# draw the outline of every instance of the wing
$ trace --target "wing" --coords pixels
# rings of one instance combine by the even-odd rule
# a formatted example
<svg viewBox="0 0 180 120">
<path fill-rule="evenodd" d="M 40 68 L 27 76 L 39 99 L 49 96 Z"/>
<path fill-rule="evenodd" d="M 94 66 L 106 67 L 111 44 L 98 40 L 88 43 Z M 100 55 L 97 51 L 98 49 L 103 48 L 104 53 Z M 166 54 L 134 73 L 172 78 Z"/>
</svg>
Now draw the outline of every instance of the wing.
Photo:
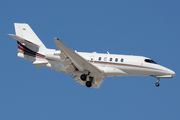
<svg viewBox="0 0 180 120">
<path fill-rule="evenodd" d="M 64 65 L 66 69 L 66 73 L 71 74 L 77 75 L 72 79 L 84 86 L 85 85 L 85 81 L 83 81 L 80 79 L 80 75 L 82 74 L 86 71 L 90 72 L 91 77 L 94 77 L 92 84 L 92 87 L 95 88 L 99 88 L 103 81 L 105 77 L 102 71 L 98 68 L 89 62 L 84 58 L 78 54 L 62 43 L 59 39 L 55 38 L 55 42 L 57 46 L 60 50 L 61 51 L 60 55 L 62 62 Z"/>
<path fill-rule="evenodd" d="M 63 55 L 64 53 L 64 56 L 68 57 L 69 60 L 72 61 L 72 62 L 79 71 L 84 71 L 82 72 L 87 71 L 88 71 L 93 74 L 102 74 L 103 72 L 98 68 L 89 62 L 78 54 L 62 43 L 59 39 L 55 38 L 55 42 L 57 46 L 60 50 Z"/>
</svg>

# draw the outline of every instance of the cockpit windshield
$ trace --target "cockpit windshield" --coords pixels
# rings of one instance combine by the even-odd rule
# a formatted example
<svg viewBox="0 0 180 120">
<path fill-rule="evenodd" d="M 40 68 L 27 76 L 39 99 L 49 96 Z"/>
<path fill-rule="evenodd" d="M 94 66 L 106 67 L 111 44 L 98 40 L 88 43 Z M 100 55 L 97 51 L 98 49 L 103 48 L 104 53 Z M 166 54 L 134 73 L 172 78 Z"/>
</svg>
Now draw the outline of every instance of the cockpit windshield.
<svg viewBox="0 0 180 120">
<path fill-rule="evenodd" d="M 158 64 L 156 62 L 150 59 L 145 59 L 144 61 L 148 63 Z"/>
</svg>

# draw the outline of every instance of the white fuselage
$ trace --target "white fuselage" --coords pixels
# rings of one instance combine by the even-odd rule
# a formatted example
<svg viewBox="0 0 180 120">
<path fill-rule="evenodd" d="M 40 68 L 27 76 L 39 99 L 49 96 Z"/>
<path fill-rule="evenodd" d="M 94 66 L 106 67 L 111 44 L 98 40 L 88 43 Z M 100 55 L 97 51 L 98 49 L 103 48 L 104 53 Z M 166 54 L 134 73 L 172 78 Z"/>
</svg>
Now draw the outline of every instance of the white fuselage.
<svg viewBox="0 0 180 120">
<path fill-rule="evenodd" d="M 149 58 L 141 56 L 124 55 L 110 54 L 102 54 L 94 52 L 92 53 L 80 52 L 76 52 L 88 61 L 103 71 L 104 76 L 108 77 L 109 76 L 114 76 L 112 77 L 119 76 L 158 76 L 159 78 L 163 77 L 161 78 L 168 77 L 166 78 L 172 77 L 175 73 L 171 70 L 158 64 L 145 62 L 145 59 L 149 59 Z M 44 58 L 51 62 L 45 66 L 51 69 L 65 73 L 66 73 L 66 70 L 64 66 L 61 62 L 61 59 L 59 55 L 60 53 L 60 51 L 51 50 L 48 54 L 44 55 L 47 56 Z M 34 61 L 34 56 L 33 59 L 32 61 Z"/>
<path fill-rule="evenodd" d="M 145 59 L 149 59 L 149 58 L 141 56 L 124 55 L 110 54 L 102 54 L 94 52 L 92 53 L 80 52 L 76 52 L 88 61 L 90 62 L 101 70 L 103 71 L 103 75 L 107 77 L 110 76 L 114 76 L 112 77 L 119 76 L 157 76 L 160 78 L 168 78 L 173 76 L 174 75 L 175 75 L 174 71 L 171 70 L 158 64 L 145 62 Z M 60 51 L 50 50 L 49 48 L 49 52 L 44 56 L 47 56 L 43 59 L 47 59 L 49 62 L 50 63 L 45 66 L 47 67 L 60 72 L 66 73 L 66 69 L 63 64 L 59 55 L 60 53 Z M 31 61 L 33 61 L 36 59 L 33 57 L 27 56 L 29 58 L 27 59 L 26 56 L 22 56 L 24 54 L 18 53 L 18 57 L 20 57 Z"/>
<path fill-rule="evenodd" d="M 82 56 L 87 60 L 88 60 L 93 64 L 102 70 L 103 70 L 105 75 L 108 76 L 158 76 L 173 75 L 175 74 L 173 71 L 160 65 L 152 63 L 145 62 L 145 59 L 150 59 L 145 57 L 139 56 L 125 55 L 107 54 L 100 54 L 95 52 L 93 53 L 89 53 L 77 52 Z"/>
</svg>

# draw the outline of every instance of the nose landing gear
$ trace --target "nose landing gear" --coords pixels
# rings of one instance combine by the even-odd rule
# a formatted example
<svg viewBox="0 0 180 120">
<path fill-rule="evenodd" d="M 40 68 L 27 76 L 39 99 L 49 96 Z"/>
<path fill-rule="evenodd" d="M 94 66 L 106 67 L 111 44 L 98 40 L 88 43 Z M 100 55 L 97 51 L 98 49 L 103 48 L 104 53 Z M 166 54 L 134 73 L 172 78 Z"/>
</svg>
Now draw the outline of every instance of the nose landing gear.
<svg viewBox="0 0 180 120">
<path fill-rule="evenodd" d="M 156 87 L 159 87 L 160 83 L 159 85 L 159 82 L 157 82 L 155 83 Z"/>
<path fill-rule="evenodd" d="M 157 82 L 155 83 L 156 87 L 159 87 L 160 84 L 159 83 L 160 79 L 158 78 Z"/>
</svg>

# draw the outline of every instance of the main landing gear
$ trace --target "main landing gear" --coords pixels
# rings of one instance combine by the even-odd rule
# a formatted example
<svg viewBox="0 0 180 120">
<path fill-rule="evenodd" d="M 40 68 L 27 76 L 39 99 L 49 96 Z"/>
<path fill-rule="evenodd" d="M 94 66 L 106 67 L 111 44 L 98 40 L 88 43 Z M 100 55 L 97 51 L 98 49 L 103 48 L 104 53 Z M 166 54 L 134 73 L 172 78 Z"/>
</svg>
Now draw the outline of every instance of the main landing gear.
<svg viewBox="0 0 180 120">
<path fill-rule="evenodd" d="M 155 82 L 156 87 L 159 87 L 160 83 L 159 85 L 160 78 L 159 77 L 156 83 Z"/>
<path fill-rule="evenodd" d="M 86 85 L 87 87 L 91 87 L 92 86 L 92 82 L 88 81 L 87 80 Z"/>
<path fill-rule="evenodd" d="M 86 81 L 87 77 L 88 76 L 84 74 L 83 73 L 80 77 L 82 81 Z"/>
<path fill-rule="evenodd" d="M 85 80 L 87 80 L 87 75 L 86 74 L 82 74 L 80 77 L 82 81 L 85 81 L 86 81 L 86 86 L 89 87 L 93 86 L 92 85 L 93 79 L 93 77 L 89 77 L 89 81 L 87 81 Z"/>
</svg>

